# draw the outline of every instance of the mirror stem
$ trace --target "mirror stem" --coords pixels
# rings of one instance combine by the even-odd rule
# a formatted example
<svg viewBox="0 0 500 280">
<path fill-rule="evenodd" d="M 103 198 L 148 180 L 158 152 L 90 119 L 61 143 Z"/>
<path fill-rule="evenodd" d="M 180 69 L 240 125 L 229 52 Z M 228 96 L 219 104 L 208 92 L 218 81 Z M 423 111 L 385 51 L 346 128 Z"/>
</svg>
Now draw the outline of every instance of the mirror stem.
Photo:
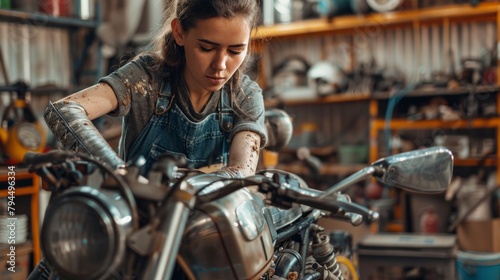
<svg viewBox="0 0 500 280">
<path fill-rule="evenodd" d="M 371 177 L 376 171 L 379 171 L 379 169 L 372 166 L 370 166 L 362 169 L 342 180 L 338 183 L 327 189 L 320 197 L 326 197 L 332 194 L 343 191 L 344 190 L 348 187 L 356 183 Z"/>
</svg>

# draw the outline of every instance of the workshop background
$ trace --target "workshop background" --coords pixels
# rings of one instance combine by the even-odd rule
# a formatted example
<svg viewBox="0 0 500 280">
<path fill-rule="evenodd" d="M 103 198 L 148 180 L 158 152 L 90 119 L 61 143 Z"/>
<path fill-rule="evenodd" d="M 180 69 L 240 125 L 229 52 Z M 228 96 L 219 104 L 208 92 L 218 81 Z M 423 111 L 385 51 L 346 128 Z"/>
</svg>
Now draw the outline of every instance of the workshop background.
<svg viewBox="0 0 500 280">
<path fill-rule="evenodd" d="M 414 233 L 431 238 L 438 236 L 448 238 L 416 253 L 419 257 L 433 259 L 439 253 L 451 257 L 459 279 L 500 279 L 500 232 L 498 180 L 500 135 L 498 61 L 500 22 L 500 5 L 497 1 L 463 0 L 262 0 L 262 24 L 252 36 L 252 66 L 249 73 L 263 88 L 267 108 L 282 108 L 293 117 L 294 133 L 289 146 L 278 153 L 263 151 L 259 167 L 275 167 L 299 174 L 314 188 L 324 189 L 382 157 L 396 153 L 437 145 L 448 147 L 454 153 L 454 176 L 447 193 L 422 196 L 386 187 L 368 179 L 347 192 L 354 200 L 381 213 L 381 220 L 376 224 L 354 227 L 344 222 L 323 222 L 327 230 L 347 232 L 354 251 L 370 232 Z M 49 195 L 42 190 L 39 178 L 22 167 L 22 157 L 26 151 L 46 151 L 59 148 L 41 117 L 48 103 L 91 85 L 100 77 L 114 70 L 121 61 L 141 51 L 151 39 L 152 31 L 160 26 L 162 6 L 176 0 L 101 1 L 97 0 L 0 0 L 0 162 L 0 214 L 5 218 L 7 201 L 7 166 L 16 166 L 17 186 L 16 209 L 19 220 L 25 224 L 15 236 L 23 247 L 17 251 L 20 268 L 14 276 L 0 268 L 0 279 L 24 279 L 41 257 L 39 233 Z M 429 279 L 429 268 L 406 269 L 419 264 L 413 260 L 404 268 L 394 268 L 389 261 L 377 269 L 372 279 Z M 115 148 L 121 132 L 120 119 L 103 117 L 93 122 Z M 364 244 L 367 252 L 388 258 L 395 247 L 404 252 L 424 241 L 414 239 L 412 244 L 398 244 L 396 240 L 391 244 Z M 4 263 L 7 231 L 0 220 L 0 260 Z M 357 264 L 364 260 L 360 250 L 352 256 Z"/>
</svg>

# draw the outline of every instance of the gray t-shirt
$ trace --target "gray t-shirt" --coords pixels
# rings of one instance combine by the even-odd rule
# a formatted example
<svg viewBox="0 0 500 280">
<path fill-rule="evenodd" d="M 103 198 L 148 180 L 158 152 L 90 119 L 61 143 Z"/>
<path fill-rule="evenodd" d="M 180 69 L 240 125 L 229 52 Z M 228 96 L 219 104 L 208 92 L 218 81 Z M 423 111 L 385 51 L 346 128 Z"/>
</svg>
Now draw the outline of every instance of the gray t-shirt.
<svg viewBox="0 0 500 280">
<path fill-rule="evenodd" d="M 163 82 L 169 82 L 169 73 L 160 72 L 151 67 L 156 59 L 149 55 L 141 55 L 107 76 L 98 80 L 111 86 L 117 97 L 118 103 L 118 108 L 108 115 L 124 117 L 123 128 L 119 151 L 120 155 L 127 161 L 127 153 L 155 111 L 156 101 Z M 258 84 L 245 75 L 242 79 L 241 84 L 242 91 L 238 92 L 232 106 L 240 109 L 234 109 L 234 124 L 230 134 L 230 138 L 240 131 L 251 131 L 261 135 L 261 148 L 267 144 L 267 133 L 264 121 L 264 104 L 262 92 Z M 185 85 L 180 85 L 178 93 L 172 92 L 176 96 L 175 101 L 184 114 L 194 122 L 198 122 L 202 120 L 209 114 L 216 111 L 220 96 L 220 92 L 214 92 L 202 112 L 195 112 L 190 102 Z"/>
</svg>

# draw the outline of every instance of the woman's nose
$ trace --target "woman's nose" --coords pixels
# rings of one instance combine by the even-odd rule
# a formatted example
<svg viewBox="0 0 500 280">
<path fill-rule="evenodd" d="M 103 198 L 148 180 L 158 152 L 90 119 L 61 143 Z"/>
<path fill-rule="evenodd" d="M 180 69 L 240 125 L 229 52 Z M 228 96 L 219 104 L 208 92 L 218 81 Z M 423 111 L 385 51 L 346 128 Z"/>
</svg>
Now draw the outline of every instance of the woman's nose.
<svg viewBox="0 0 500 280">
<path fill-rule="evenodd" d="M 227 54 L 226 56 L 225 52 L 217 52 L 216 57 L 215 55 L 214 59 L 212 63 L 212 66 L 215 70 L 220 71 L 225 70 L 226 68 Z"/>
</svg>

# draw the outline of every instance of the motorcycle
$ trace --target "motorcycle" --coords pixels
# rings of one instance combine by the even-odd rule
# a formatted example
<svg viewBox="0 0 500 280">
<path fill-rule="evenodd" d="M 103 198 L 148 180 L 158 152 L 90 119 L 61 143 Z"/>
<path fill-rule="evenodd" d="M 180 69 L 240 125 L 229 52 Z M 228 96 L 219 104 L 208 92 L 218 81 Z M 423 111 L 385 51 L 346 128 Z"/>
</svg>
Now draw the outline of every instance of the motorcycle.
<svg viewBox="0 0 500 280">
<path fill-rule="evenodd" d="M 32 273 L 29 279 L 37 279 L 42 274 L 51 279 L 271 279 L 344 279 L 340 265 L 337 261 L 338 248 L 334 248 L 325 230 L 316 223 L 323 218 L 339 219 L 356 224 L 378 221 L 378 213 L 352 202 L 342 191 L 352 185 L 373 177 L 385 185 L 419 193 L 442 193 L 450 183 L 453 169 L 453 155 L 445 147 L 432 147 L 389 156 L 378 160 L 323 191 L 312 189 L 297 175 L 278 169 L 265 169 L 252 176 L 238 179 L 230 179 L 183 168 L 183 158 L 164 156 L 156 162 L 146 181 L 140 177 L 141 159 L 129 166 L 127 175 L 118 175 L 98 161 L 85 155 L 62 151 L 52 151 L 44 154 L 27 153 L 24 160 L 31 170 L 41 176 L 52 193 L 41 231 L 42 249 L 45 258 Z"/>
</svg>

